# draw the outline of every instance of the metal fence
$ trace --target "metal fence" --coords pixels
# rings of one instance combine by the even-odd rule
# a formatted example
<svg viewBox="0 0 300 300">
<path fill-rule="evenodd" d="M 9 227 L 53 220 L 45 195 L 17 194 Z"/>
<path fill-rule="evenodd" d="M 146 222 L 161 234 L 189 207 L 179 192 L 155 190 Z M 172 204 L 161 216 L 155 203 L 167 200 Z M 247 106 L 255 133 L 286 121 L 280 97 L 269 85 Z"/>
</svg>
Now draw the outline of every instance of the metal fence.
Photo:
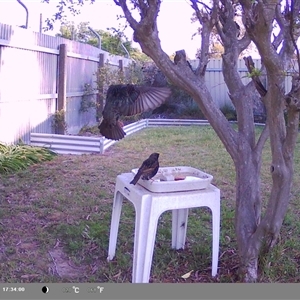
<svg viewBox="0 0 300 300">
<path fill-rule="evenodd" d="M 90 137 L 76 136 L 53 134 L 31 133 L 30 138 L 30 144 L 33 146 L 46 147 L 59 154 L 76 154 L 99 153 L 103 153 L 111 146 L 117 142 L 117 141 L 107 139 L 103 137 Z M 148 127 L 174 126 L 209 125 L 209 124 L 206 120 L 172 119 L 143 119 L 136 122 L 127 125 L 123 127 L 123 129 L 127 136 Z"/>
<path fill-rule="evenodd" d="M 210 59 L 206 70 L 205 77 L 206 83 L 215 102 L 217 103 L 218 107 L 222 107 L 226 105 L 232 105 L 231 101 L 228 95 L 228 89 L 224 81 L 222 70 L 222 59 Z M 243 83 L 246 84 L 250 82 L 251 78 L 248 76 L 249 74 L 243 59 L 239 59 L 237 63 L 237 69 L 241 78 Z M 290 91 L 291 87 L 291 76 L 285 76 L 285 88 L 286 92 Z M 256 68 L 260 69 L 261 65 L 261 59 L 253 59 Z M 195 68 L 198 66 L 199 60 L 192 60 L 190 62 L 193 68 Z M 297 65 L 295 62 L 295 66 L 291 66 L 291 69 L 297 69 Z"/>
<path fill-rule="evenodd" d="M 121 66 L 125 68 L 131 63 L 130 59 L 114 55 L 90 45 L 47 35 L 21 28 L 0 23 L 0 142 L 15 143 L 20 139 L 26 143 L 30 142 L 30 133 L 53 133 L 52 120 L 53 115 L 58 108 L 63 108 L 66 113 L 65 118 L 68 125 L 68 133 L 77 133 L 85 125 L 96 124 L 95 111 L 91 110 L 84 112 L 80 111 L 82 97 L 85 93 L 84 85 L 89 83 L 92 88 L 96 88 L 95 79 L 95 72 L 101 64 L 107 63 L 111 66 L 117 67 Z M 64 44 L 65 60 L 62 51 Z M 95 97 L 91 94 L 85 97 Z"/>
<path fill-rule="evenodd" d="M 77 134 L 84 125 L 96 125 L 96 115 L 94 110 L 82 111 L 80 109 L 82 98 L 85 94 L 84 85 L 88 84 L 95 89 L 95 73 L 99 66 L 108 63 L 111 68 L 127 68 L 131 60 L 123 57 L 111 55 L 107 52 L 89 45 L 57 37 L 50 36 L 29 30 L 0 23 L 0 141 L 6 143 L 16 143 L 20 139 L 26 143 L 30 143 L 30 133 L 46 133 L 51 134 L 56 133 L 52 126 L 53 115 L 57 110 L 64 109 L 66 113 L 65 118 L 69 134 Z M 222 60 L 213 58 L 209 63 L 206 72 L 206 81 L 215 102 L 220 107 L 231 103 L 222 73 Z M 247 70 L 244 65 L 244 60 L 239 60 L 238 67 L 241 79 L 246 83 L 250 80 L 247 76 Z M 100 96 L 93 93 L 85 96 L 87 101 Z M 287 76 L 286 83 L 286 89 L 290 87 L 290 80 Z M 192 60 L 191 65 L 196 68 L 198 60 Z M 255 60 L 256 67 L 260 67 L 260 60 Z"/>
<path fill-rule="evenodd" d="M 224 81 L 222 70 L 222 59 L 210 59 L 206 70 L 205 77 L 206 82 L 211 94 L 213 98 L 216 102 L 219 107 L 222 107 L 228 104 L 231 105 L 231 101 L 228 95 L 228 89 Z M 244 84 L 247 84 L 251 79 L 247 76 L 248 72 L 243 59 L 238 61 L 237 69 Z M 196 68 L 198 64 L 198 60 L 192 60 L 191 64 L 193 68 Z M 254 60 L 255 65 L 258 69 L 261 65 L 260 60 Z"/>
</svg>

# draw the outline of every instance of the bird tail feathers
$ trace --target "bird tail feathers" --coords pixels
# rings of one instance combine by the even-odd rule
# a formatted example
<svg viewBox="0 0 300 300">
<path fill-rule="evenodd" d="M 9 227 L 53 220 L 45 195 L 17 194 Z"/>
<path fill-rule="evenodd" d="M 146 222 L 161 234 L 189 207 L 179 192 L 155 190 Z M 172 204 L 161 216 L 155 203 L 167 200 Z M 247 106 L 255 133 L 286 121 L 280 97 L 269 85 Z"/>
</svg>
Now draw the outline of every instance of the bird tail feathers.
<svg viewBox="0 0 300 300">
<path fill-rule="evenodd" d="M 138 172 L 134 177 L 132 181 L 129 183 L 135 185 L 138 181 L 140 179 L 141 173 L 142 172 Z"/>
<path fill-rule="evenodd" d="M 118 140 L 123 139 L 126 134 L 122 128 L 121 126 L 121 122 L 117 121 L 116 124 L 111 124 L 106 121 L 103 118 L 103 120 L 99 126 L 98 127 L 100 132 L 105 138 L 113 140 Z"/>
</svg>

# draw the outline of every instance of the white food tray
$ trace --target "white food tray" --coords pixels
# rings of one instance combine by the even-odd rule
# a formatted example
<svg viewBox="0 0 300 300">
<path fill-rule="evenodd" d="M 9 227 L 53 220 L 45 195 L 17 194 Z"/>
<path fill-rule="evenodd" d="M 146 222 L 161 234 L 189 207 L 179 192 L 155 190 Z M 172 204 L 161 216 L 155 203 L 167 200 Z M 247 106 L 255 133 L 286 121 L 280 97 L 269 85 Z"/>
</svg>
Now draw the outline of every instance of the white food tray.
<svg viewBox="0 0 300 300">
<path fill-rule="evenodd" d="M 213 176 L 193 167 L 183 166 L 176 166 L 174 167 L 163 167 L 159 168 L 158 172 L 152 179 L 148 180 L 142 180 L 141 177 L 137 183 L 152 192 L 160 192 L 158 193 L 167 192 L 188 191 L 206 189 L 212 181 Z M 137 167 L 136 169 L 132 169 L 132 173 L 135 175 L 139 169 Z"/>
</svg>

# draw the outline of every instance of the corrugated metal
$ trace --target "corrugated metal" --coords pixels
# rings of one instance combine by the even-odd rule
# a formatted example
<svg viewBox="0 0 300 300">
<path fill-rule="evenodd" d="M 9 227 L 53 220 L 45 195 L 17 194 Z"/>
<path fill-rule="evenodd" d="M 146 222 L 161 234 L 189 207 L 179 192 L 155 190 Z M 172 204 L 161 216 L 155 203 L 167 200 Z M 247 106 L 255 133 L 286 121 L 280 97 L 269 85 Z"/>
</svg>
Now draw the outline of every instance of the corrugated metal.
<svg viewBox="0 0 300 300">
<path fill-rule="evenodd" d="M 40 88 L 39 90 L 40 94 L 49 94 L 56 93 L 57 91 L 57 84 L 56 80 L 57 74 L 58 60 L 58 56 L 56 55 L 38 52 L 37 53 L 37 59 L 39 63 L 41 72 L 42 74 L 42 79 L 40 84 Z"/>
<path fill-rule="evenodd" d="M 29 133 L 38 131 L 50 133 L 52 129 L 49 120 L 50 115 L 55 112 L 55 107 L 56 99 L 50 98 L 39 99 L 39 95 L 52 94 L 56 94 L 56 63 L 57 59 L 56 55 L 23 49 L 19 49 L 11 47 L 1 47 L 1 59 L 0 80 L 1 84 L 0 105 L 0 129 L 5 128 L 5 130 L 0 130 L 0 140 L 9 143 L 16 143 L 20 138 L 24 143 L 29 143 L 30 139 Z"/>
<path fill-rule="evenodd" d="M 0 28 L 0 38 L 5 40 L 9 40 L 10 36 L 11 28 L 12 27 L 6 24 L 0 24 L 1 25 Z"/>
<path fill-rule="evenodd" d="M 147 121 L 145 118 L 144 120 L 140 120 L 136 122 L 129 124 L 125 126 L 124 125 L 124 130 L 127 135 L 129 135 L 146 127 L 147 127 Z"/>
<path fill-rule="evenodd" d="M 79 136 L 63 135 L 53 134 L 31 133 L 30 138 L 30 144 L 34 146 L 45 147 L 49 148 L 59 154 L 74 154 L 97 153 L 102 153 L 117 141 L 107 139 L 103 137 L 87 137 Z M 140 120 L 140 121 L 127 125 L 123 128 L 127 135 L 129 135 L 146 127 L 147 125 L 147 120 Z"/>
<path fill-rule="evenodd" d="M 69 133 L 75 134 L 85 125 L 96 125 L 95 110 L 91 109 L 85 113 L 79 111 L 85 84 L 88 83 L 95 87 L 95 74 L 98 64 L 99 53 L 104 53 L 104 61 L 109 63 L 112 68 L 118 68 L 119 60 L 122 59 L 124 68 L 130 64 L 131 60 L 123 57 L 112 55 L 95 47 L 58 37 L 54 37 L 13 26 L 0 24 L 0 141 L 8 143 L 16 143 L 20 138 L 26 143 L 30 143 L 30 132 L 43 133 L 54 133 L 51 124 L 52 116 L 56 109 L 58 78 L 57 74 L 58 50 L 60 44 L 67 44 L 67 51 L 69 55 L 67 59 L 67 96 L 66 121 Z M 219 107 L 231 102 L 228 96 L 228 91 L 221 72 L 222 62 L 217 59 L 211 59 L 207 68 L 206 80 L 213 97 Z M 244 84 L 250 81 L 243 60 L 239 60 L 237 65 Z M 285 82 L 287 92 L 291 86 L 291 79 L 288 75 Z M 256 67 L 260 67 L 260 60 L 254 60 Z M 198 61 L 196 60 L 190 62 L 195 68 Z"/>
<path fill-rule="evenodd" d="M 95 95 L 83 96 L 85 89 L 85 84 L 89 84 L 91 87 L 96 88 L 96 83 L 95 85 L 96 78 L 95 74 L 97 70 L 98 66 L 98 62 L 81 59 L 70 57 L 68 57 L 67 62 L 67 96 L 70 93 L 82 92 L 82 96 L 73 96 L 67 97 L 66 118 L 66 122 L 68 127 L 68 132 L 72 134 L 77 133 L 84 126 L 89 126 L 96 125 L 96 112 L 94 108 L 89 108 L 88 111 L 83 112 L 80 110 L 82 101 L 90 101 L 95 103 L 96 99 Z M 74 70 L 78 70 L 75 73 Z"/>
<path fill-rule="evenodd" d="M 31 145 L 35 146 L 44 147 L 48 148 L 57 153 L 62 154 L 74 154 L 95 153 L 100 153 L 103 142 L 103 137 L 92 137 L 74 136 L 53 134 L 49 134 L 31 133 Z"/>
<path fill-rule="evenodd" d="M 127 125 L 123 127 L 123 129 L 127 136 L 142 129 L 147 127 L 147 125 L 148 119 L 144 119 Z M 111 146 L 117 142 L 118 141 L 111 140 L 104 138 L 103 143 L 103 152 L 105 151 Z"/>
<path fill-rule="evenodd" d="M 85 60 L 71 57 L 68 57 L 67 62 L 67 92 L 75 92 L 84 91 L 84 85 L 86 84 L 90 84 L 91 86 L 95 86 L 94 83 L 97 77 L 93 74 L 95 74 L 97 70 L 98 64 L 92 61 Z"/>
<path fill-rule="evenodd" d="M 111 55 L 107 52 L 92 46 L 61 38 L 47 35 L 0 23 L 0 82 L 1 86 L 0 93 L 0 141 L 8 143 L 16 143 L 20 138 L 26 143 L 30 143 L 30 132 L 41 133 L 53 133 L 51 122 L 57 105 L 58 65 L 59 44 L 67 44 L 67 51 L 69 55 L 67 59 L 67 100 L 66 117 L 69 133 L 77 133 L 85 125 L 96 125 L 95 109 L 91 109 L 86 112 L 79 112 L 80 105 L 84 91 L 84 86 L 87 82 L 95 87 L 95 74 L 98 64 L 99 54 L 103 52 L 105 61 L 110 60 L 113 65 L 121 58 L 125 68 L 131 61 L 129 59 Z"/>
<path fill-rule="evenodd" d="M 31 133 L 31 145 L 36 146 L 45 147 L 49 148 L 59 154 L 76 154 L 97 153 L 101 153 L 105 152 L 108 148 L 118 141 L 111 140 L 101 137 L 91 137 L 73 136 L 65 135 L 49 134 Z M 128 125 L 124 126 L 124 130 L 127 136 L 142 129 L 147 127 L 158 126 L 167 126 L 186 125 L 184 126 L 193 125 L 208 125 L 209 123 L 204 120 L 191 120 L 169 119 L 144 119 Z"/>
<path fill-rule="evenodd" d="M 80 110 L 83 97 L 82 96 L 78 97 L 67 97 L 66 112 L 67 110 L 66 117 L 67 130 L 69 134 L 74 134 L 78 133 L 83 126 L 93 126 L 97 124 L 96 117 L 96 112 L 94 108 L 92 107 L 85 111 L 84 112 Z M 85 96 L 85 101 L 89 101 L 94 102 L 96 98 L 94 94 L 90 96 Z"/>
<path fill-rule="evenodd" d="M 211 59 L 207 67 L 205 77 L 208 89 L 209 89 L 215 102 L 220 107 L 224 106 L 227 102 L 231 103 L 231 102 L 227 94 L 227 88 L 224 82 L 223 74 L 220 70 L 221 66 L 221 64 L 220 60 L 212 59 Z"/>
<path fill-rule="evenodd" d="M 221 107 L 227 104 L 231 104 L 231 101 L 228 95 L 228 89 L 224 81 L 224 78 L 222 72 L 222 59 L 211 59 L 208 64 L 205 75 L 206 83 L 209 89 L 216 104 Z M 244 84 L 250 83 L 251 79 L 248 75 L 248 71 L 246 67 L 243 59 L 239 59 L 237 63 L 237 68 L 241 79 Z M 285 91 L 289 93 L 291 86 L 291 76 L 285 76 Z M 261 68 L 261 63 L 260 59 L 253 59 L 256 68 Z M 195 68 L 198 66 L 199 60 L 192 60 L 190 62 L 193 68 Z"/>
<path fill-rule="evenodd" d="M 147 127 L 166 126 L 181 126 L 200 125 L 209 125 L 208 121 L 206 120 L 202 120 L 184 119 L 147 119 Z"/>
</svg>

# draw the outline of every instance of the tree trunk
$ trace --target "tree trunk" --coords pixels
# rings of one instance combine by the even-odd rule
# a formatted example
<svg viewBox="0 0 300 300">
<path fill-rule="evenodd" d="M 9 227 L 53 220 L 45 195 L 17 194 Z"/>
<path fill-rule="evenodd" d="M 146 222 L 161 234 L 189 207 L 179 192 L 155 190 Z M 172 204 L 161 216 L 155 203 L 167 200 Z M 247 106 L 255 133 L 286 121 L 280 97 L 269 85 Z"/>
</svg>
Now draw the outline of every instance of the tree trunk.
<svg viewBox="0 0 300 300">
<path fill-rule="evenodd" d="M 297 138 L 300 104 L 300 78 L 294 89 L 286 100 L 284 91 L 285 71 L 286 61 L 293 56 L 294 48 L 287 47 L 289 43 L 286 20 L 283 18 L 279 3 L 242 0 L 236 2 L 241 4 L 246 32 L 242 39 L 237 39 L 237 28 L 234 19 L 236 13 L 233 1 L 226 0 L 222 1 L 214 0 L 211 10 L 200 10 L 198 5 L 201 1 L 191 0 L 191 5 L 202 26 L 201 62 L 196 70 L 192 72 L 187 63 L 184 51 L 177 51 L 174 64 L 161 48 L 156 21 L 161 1 L 135 1 L 140 9 L 141 21 L 139 22 L 133 18 L 126 0 L 114 0 L 122 9 L 127 20 L 134 31 L 134 40 L 140 44 L 143 52 L 150 56 L 156 64 L 172 82 L 189 93 L 198 104 L 200 108 L 216 132 L 234 161 L 236 172 L 236 210 L 235 223 L 240 263 L 240 271 L 243 282 L 256 282 L 258 277 L 259 257 L 261 251 L 268 252 L 276 243 L 289 202 L 293 171 L 293 154 Z M 208 63 L 209 44 L 208 33 L 212 31 L 215 26 L 224 44 L 223 67 L 224 79 L 228 88 L 230 97 L 237 111 L 238 131 L 234 129 L 221 112 L 212 98 L 209 90 L 205 83 L 205 70 Z M 251 85 L 244 85 L 237 70 L 237 59 L 242 50 L 246 48 L 251 40 L 255 43 L 263 60 L 267 82 L 267 87 L 260 85 L 257 90 L 261 96 L 267 112 L 267 125 L 256 143 L 255 130 L 253 114 L 253 101 L 255 97 Z M 261 220 L 261 210 L 260 177 L 262 150 L 268 135 L 270 139 L 272 158 L 270 169 L 272 176 L 272 189 L 265 213 Z M 275 18 L 281 28 L 281 32 L 272 43 L 272 31 Z M 283 112 L 286 108 L 288 113 L 288 123 L 286 127 Z M 260 82 L 257 74 L 251 72 L 256 85 Z M 277 47 L 283 42 L 282 50 L 277 53 Z M 299 4 L 297 9 L 291 8 L 291 12 L 299 12 Z M 286 16 L 291 15 L 287 9 Z"/>
<path fill-rule="evenodd" d="M 239 154 L 235 164 L 236 174 L 236 204 L 235 225 L 240 261 L 240 274 L 243 279 L 248 282 L 256 281 L 257 277 L 258 261 L 259 249 L 255 247 L 249 251 L 249 242 L 250 238 L 256 230 L 260 220 L 261 206 L 260 183 L 261 155 L 258 155 L 254 150 L 250 149 L 249 144 L 244 143 L 242 137 L 239 141 Z"/>
<path fill-rule="evenodd" d="M 258 270 L 263 268 L 263 265 L 258 265 L 258 259 L 261 254 L 265 255 L 270 252 L 275 245 L 277 241 L 287 208 L 290 197 L 290 190 L 293 173 L 291 169 L 286 175 L 277 180 L 275 180 L 276 184 L 273 184 L 271 194 L 265 214 L 260 223 L 255 224 L 253 221 L 255 216 L 259 222 L 258 214 L 254 212 L 257 210 L 255 198 L 255 193 L 258 192 L 258 188 L 254 188 L 256 184 L 252 185 L 252 194 L 249 195 L 249 188 L 247 189 L 247 175 L 244 175 L 239 183 L 238 193 L 241 193 L 236 197 L 241 201 L 254 201 L 254 206 L 252 209 L 250 204 L 237 204 L 236 223 L 236 229 L 240 259 L 240 271 L 241 277 L 244 282 L 256 282 L 258 275 Z M 257 170 L 249 168 L 249 172 L 253 172 L 248 179 L 254 181 L 253 176 Z M 248 200 L 243 194 L 243 193 L 248 196 Z"/>
<path fill-rule="evenodd" d="M 272 187 L 265 213 L 262 219 L 261 218 L 260 172 L 261 166 L 261 151 L 257 148 L 251 149 L 248 144 L 239 139 L 238 158 L 235 163 L 237 176 L 236 181 L 237 192 L 236 197 L 236 231 L 240 261 L 240 272 L 242 280 L 246 282 L 256 282 L 258 277 L 258 271 L 260 267 L 258 258 L 261 254 L 265 255 L 270 252 L 277 242 L 280 231 L 288 206 L 290 198 L 293 174 L 293 158 L 295 143 L 297 139 L 298 129 L 299 111 L 289 111 L 288 124 L 286 128 L 283 120 L 283 113 L 280 109 L 280 105 L 275 106 L 270 104 L 275 102 L 275 98 L 279 103 L 283 101 L 282 97 L 276 94 L 276 90 L 269 89 L 267 97 L 270 97 L 267 108 L 269 117 L 268 125 L 274 129 L 270 135 L 270 141 L 272 156 L 272 161 L 270 165 L 270 170 L 272 177 Z"/>
</svg>

